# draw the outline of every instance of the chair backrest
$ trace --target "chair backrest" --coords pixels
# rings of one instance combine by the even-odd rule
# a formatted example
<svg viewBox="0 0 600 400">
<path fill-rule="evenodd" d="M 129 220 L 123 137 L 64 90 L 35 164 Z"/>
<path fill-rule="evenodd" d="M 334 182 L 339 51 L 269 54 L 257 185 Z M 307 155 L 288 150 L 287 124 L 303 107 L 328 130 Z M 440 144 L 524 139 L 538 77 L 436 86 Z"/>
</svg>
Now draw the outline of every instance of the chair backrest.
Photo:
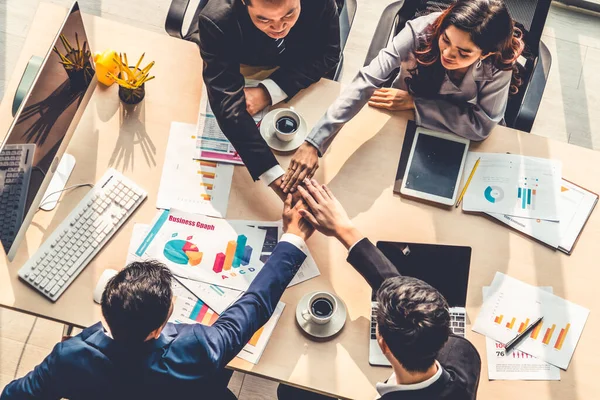
<svg viewBox="0 0 600 400">
<path fill-rule="evenodd" d="M 338 7 L 339 20 L 340 24 L 340 39 L 341 51 L 343 51 L 345 47 L 353 22 L 356 13 L 357 5 L 357 0 L 335 0 Z"/>
<path fill-rule="evenodd" d="M 526 50 L 524 54 L 526 62 L 521 71 L 522 84 L 517 94 L 509 97 L 505 118 L 508 125 L 524 130 L 530 131 L 544 88 L 551 61 L 549 53 L 540 40 L 543 29 L 549 10 L 551 0 L 504 0 L 513 19 L 524 28 Z M 401 0 L 389 5 L 381 18 L 364 64 L 369 64 L 379 50 L 387 45 L 390 38 L 400 32 L 405 26 L 406 22 L 418 16 L 445 9 L 456 0 Z M 535 88 L 529 88 L 532 78 L 535 78 Z M 522 119 L 523 109 L 527 108 L 527 116 Z M 527 94 L 534 93 L 526 100 Z M 388 15 L 391 11 L 395 15 Z M 539 60 L 542 55 L 544 60 Z M 536 69 L 541 64 L 541 68 Z M 392 76 L 388 83 L 392 81 Z"/>
<path fill-rule="evenodd" d="M 504 0 L 512 18 L 525 29 L 525 40 L 526 44 L 533 54 L 537 55 L 538 46 L 551 4 L 551 0 Z M 454 0 L 406 0 L 404 7 L 400 12 L 408 21 L 410 15 L 415 16 L 445 9 L 449 5 L 456 1 Z M 403 25 L 397 27 L 396 34 L 405 26 Z"/>
<path fill-rule="evenodd" d="M 522 25 L 526 29 L 525 41 L 530 50 L 536 55 L 538 54 L 538 47 L 551 4 L 551 0 L 504 0 L 511 15 L 514 20 Z"/>
</svg>

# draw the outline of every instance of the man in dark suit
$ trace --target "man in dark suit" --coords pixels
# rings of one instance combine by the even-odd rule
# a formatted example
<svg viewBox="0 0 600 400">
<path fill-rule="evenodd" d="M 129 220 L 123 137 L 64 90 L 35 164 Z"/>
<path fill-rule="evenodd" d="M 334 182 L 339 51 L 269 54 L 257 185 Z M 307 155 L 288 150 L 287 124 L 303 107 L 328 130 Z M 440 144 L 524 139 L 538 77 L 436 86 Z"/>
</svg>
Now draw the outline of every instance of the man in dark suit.
<svg viewBox="0 0 600 400">
<path fill-rule="evenodd" d="M 210 0 L 198 15 L 190 38 L 198 43 L 204 64 L 203 73 L 210 104 L 220 127 L 241 157 L 254 180 L 261 179 L 284 199 L 281 183 L 284 172 L 261 135 L 252 116 L 266 107 L 291 98 L 301 90 L 318 81 L 337 66 L 340 58 L 340 44 L 339 21 L 335 0 Z M 258 87 L 246 88 L 241 66 L 246 71 L 253 69 L 273 70 L 268 79 L 263 79 Z"/>
<path fill-rule="evenodd" d="M 236 397 L 226 388 L 232 372 L 224 368 L 241 350 L 256 331 L 268 321 L 285 289 L 305 259 L 305 241 L 312 233 L 313 229 L 299 214 L 300 202 L 291 208 L 291 194 L 286 201 L 283 216 L 285 233 L 269 259 L 243 296 L 223 313 L 212 326 L 167 323 L 173 308 L 170 270 L 157 262 L 134 262 L 109 281 L 102 296 L 102 311 L 107 325 L 99 322 L 76 336 L 55 346 L 50 355 L 28 375 L 7 385 L 0 396 L 0 400 L 17 399 L 119 399 L 185 399 L 189 398 L 228 399 Z"/>
<path fill-rule="evenodd" d="M 468 340 L 450 333 L 448 305 L 443 296 L 428 284 L 416 278 L 400 276 L 394 265 L 366 238 L 355 228 L 341 205 L 327 187 L 314 181 L 305 180 L 306 189 L 298 187 L 310 210 L 299 211 L 317 230 L 329 236 L 334 236 L 349 250 L 348 261 L 367 281 L 373 289 L 378 289 L 377 298 L 379 305 L 377 312 L 377 342 L 394 370 L 391 376 L 385 383 L 378 383 L 376 387 L 381 399 L 424 400 L 438 399 L 465 400 L 475 399 L 480 376 L 481 362 L 478 352 Z M 277 393 L 280 400 L 295 400 L 328 399 L 320 395 L 308 393 L 281 384 Z"/>
</svg>

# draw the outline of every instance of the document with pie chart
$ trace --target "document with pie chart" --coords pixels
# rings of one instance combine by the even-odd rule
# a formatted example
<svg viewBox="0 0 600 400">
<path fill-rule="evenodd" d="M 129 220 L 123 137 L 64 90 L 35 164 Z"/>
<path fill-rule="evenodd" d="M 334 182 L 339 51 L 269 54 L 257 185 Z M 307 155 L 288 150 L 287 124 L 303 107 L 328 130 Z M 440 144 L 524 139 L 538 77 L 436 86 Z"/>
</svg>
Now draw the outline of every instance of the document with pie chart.
<svg viewBox="0 0 600 400">
<path fill-rule="evenodd" d="M 501 214 L 510 216 L 549 221 L 559 221 L 562 172 L 562 165 L 560 161 L 556 160 L 522 156 L 510 154 L 470 152 L 465 163 L 465 176 L 469 175 L 477 160 L 481 159 L 478 167 L 471 181 L 463 200 L 463 210 Z"/>
<path fill-rule="evenodd" d="M 266 232 L 260 229 L 246 226 L 232 226 L 227 220 L 189 213 L 171 209 L 160 213 L 137 252 L 154 258 L 166 264 L 176 276 L 238 290 L 245 291 L 264 265 L 260 258 Z"/>
</svg>

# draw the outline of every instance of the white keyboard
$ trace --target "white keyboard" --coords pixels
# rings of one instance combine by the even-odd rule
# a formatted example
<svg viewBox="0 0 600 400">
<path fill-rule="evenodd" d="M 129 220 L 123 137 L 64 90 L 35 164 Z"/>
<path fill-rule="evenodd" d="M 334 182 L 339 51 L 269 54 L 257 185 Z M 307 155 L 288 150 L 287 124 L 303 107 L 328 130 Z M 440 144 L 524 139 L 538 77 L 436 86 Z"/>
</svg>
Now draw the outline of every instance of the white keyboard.
<svg viewBox="0 0 600 400">
<path fill-rule="evenodd" d="M 18 272 L 18 276 L 52 301 L 56 301 L 64 291 L 144 200 L 148 196 L 145 191 L 114 169 L 109 169 L 94 187 L 42 245 L 38 250 Z"/>
</svg>

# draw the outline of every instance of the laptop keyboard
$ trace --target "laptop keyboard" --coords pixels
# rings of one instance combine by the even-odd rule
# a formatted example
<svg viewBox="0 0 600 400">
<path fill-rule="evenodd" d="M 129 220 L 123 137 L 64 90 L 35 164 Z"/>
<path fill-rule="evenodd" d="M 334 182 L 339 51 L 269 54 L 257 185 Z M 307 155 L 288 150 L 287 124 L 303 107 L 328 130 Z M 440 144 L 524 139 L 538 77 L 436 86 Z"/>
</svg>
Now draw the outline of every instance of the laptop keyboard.
<svg viewBox="0 0 600 400">
<path fill-rule="evenodd" d="M 371 310 L 371 322 L 370 331 L 371 329 L 370 335 L 371 339 L 375 340 L 376 338 L 376 313 L 377 307 L 375 306 L 373 306 Z"/>
<path fill-rule="evenodd" d="M 450 327 L 453 333 L 459 336 L 465 337 L 465 333 L 466 315 L 461 312 L 456 312 L 450 311 Z M 376 338 L 376 312 L 377 308 L 376 303 L 372 302 L 371 315 L 370 338 L 374 341 Z"/>
<path fill-rule="evenodd" d="M 465 331 L 466 315 L 463 313 L 450 312 L 450 326 L 453 333 L 459 336 L 465 337 Z"/>
</svg>

